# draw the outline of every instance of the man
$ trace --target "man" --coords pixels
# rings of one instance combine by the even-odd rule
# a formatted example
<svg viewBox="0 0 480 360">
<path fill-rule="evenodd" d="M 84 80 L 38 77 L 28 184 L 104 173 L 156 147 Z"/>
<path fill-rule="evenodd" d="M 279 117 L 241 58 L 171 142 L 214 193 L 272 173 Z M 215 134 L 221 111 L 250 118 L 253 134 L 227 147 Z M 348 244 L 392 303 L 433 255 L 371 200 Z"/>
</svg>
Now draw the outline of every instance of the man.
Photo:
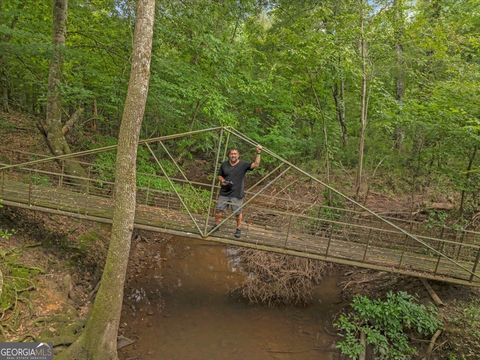
<svg viewBox="0 0 480 360">
<path fill-rule="evenodd" d="M 221 185 L 220 195 L 217 201 L 215 216 L 215 224 L 212 230 L 216 231 L 226 209 L 230 205 L 236 217 L 236 229 L 233 235 L 237 238 L 241 238 L 241 233 L 242 211 L 241 207 L 243 203 L 244 193 L 244 180 L 247 172 L 259 167 L 260 161 L 260 154 L 263 146 L 257 145 L 256 150 L 256 156 L 253 162 L 240 160 L 240 155 L 238 149 L 232 148 L 228 154 L 228 160 L 223 162 L 219 170 L 218 179 Z"/>
</svg>

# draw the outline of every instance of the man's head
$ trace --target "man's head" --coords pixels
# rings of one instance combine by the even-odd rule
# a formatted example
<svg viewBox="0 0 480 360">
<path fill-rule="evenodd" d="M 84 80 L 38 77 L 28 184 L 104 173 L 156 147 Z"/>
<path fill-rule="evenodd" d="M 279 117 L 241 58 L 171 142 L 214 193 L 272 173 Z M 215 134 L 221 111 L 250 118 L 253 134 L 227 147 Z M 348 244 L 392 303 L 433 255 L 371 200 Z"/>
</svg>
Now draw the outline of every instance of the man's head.
<svg viewBox="0 0 480 360">
<path fill-rule="evenodd" d="M 230 149 L 228 154 L 229 160 L 232 163 L 236 163 L 238 160 L 240 156 L 238 149 L 234 148 Z"/>
</svg>

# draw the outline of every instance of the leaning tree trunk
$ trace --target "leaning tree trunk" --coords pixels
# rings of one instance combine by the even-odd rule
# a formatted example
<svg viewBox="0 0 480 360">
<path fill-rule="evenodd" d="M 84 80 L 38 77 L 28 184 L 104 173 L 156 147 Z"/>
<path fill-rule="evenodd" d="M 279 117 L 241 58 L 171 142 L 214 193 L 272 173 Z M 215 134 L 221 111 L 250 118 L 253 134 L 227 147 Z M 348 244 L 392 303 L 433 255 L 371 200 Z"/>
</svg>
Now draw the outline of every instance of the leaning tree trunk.
<svg viewBox="0 0 480 360">
<path fill-rule="evenodd" d="M 65 47 L 66 27 L 68 0 L 53 0 L 53 44 L 52 55 L 49 69 L 46 117 L 40 121 L 39 127 L 45 138 L 48 146 L 53 155 L 58 156 L 72 153 L 64 135 L 64 127 L 62 123 L 62 103 L 60 86 L 62 77 L 64 51 Z M 70 161 L 64 161 L 65 172 L 70 175 L 86 177 L 86 172 L 78 162 Z"/>
<path fill-rule="evenodd" d="M 139 0 L 137 6 L 132 65 L 127 95 L 119 135 L 116 164 L 115 205 L 110 243 L 105 266 L 98 292 L 84 332 L 70 348 L 59 356 L 58 359 L 96 359 L 100 360 L 109 359 L 118 359 L 117 350 L 117 336 L 121 313 L 123 297 L 123 290 L 127 267 L 134 221 L 136 202 L 136 163 L 137 149 L 141 125 L 144 113 L 148 89 L 155 6 L 155 0 Z"/>
</svg>

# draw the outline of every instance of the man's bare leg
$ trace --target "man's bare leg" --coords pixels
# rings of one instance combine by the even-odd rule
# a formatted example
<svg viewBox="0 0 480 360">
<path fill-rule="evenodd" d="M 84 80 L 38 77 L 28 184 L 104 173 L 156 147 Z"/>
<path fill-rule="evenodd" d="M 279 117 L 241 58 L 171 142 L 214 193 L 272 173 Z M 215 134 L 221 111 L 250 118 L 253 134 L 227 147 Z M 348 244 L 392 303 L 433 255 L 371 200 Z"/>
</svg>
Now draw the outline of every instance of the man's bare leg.
<svg viewBox="0 0 480 360">
<path fill-rule="evenodd" d="M 215 225 L 219 225 L 222 220 L 223 216 L 223 211 L 217 210 L 216 210 L 215 215 Z"/>
<path fill-rule="evenodd" d="M 243 216 L 242 217 L 242 213 L 241 213 L 236 216 L 236 225 L 237 225 L 236 229 L 234 233 L 235 238 L 237 238 L 237 239 L 241 237 L 241 232 L 240 228 Z"/>
<path fill-rule="evenodd" d="M 237 229 L 241 229 L 240 228 L 242 222 L 243 216 L 243 214 L 241 213 L 237 215 L 236 218 L 236 224 Z"/>
</svg>

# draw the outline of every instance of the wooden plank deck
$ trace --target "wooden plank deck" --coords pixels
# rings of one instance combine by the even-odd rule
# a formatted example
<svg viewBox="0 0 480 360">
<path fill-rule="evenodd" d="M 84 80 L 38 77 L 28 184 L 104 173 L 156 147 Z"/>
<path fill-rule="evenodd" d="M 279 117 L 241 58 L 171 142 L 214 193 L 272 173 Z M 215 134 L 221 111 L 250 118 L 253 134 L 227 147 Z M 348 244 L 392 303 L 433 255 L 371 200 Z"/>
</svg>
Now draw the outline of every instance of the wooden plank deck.
<svg viewBox="0 0 480 360">
<path fill-rule="evenodd" d="M 475 270 L 476 276 L 458 266 L 447 258 L 439 256 L 420 244 L 410 244 L 404 240 L 404 234 L 383 229 L 366 230 L 360 225 L 333 223 L 323 220 L 329 226 L 314 233 L 305 230 L 303 222 L 297 222 L 290 228 L 286 220 L 279 215 L 276 226 L 268 226 L 256 223 L 254 219 L 246 223 L 240 240 L 233 237 L 234 224 L 232 220 L 225 223 L 219 231 L 205 239 L 228 244 L 252 248 L 344 264 L 472 286 L 480 286 L 480 269 L 474 265 L 479 261 L 480 247 L 477 245 L 451 243 L 452 251 L 458 253 L 458 263 L 469 270 Z M 91 189 L 87 195 L 67 186 L 57 187 L 27 184 L 12 178 L 4 178 L 1 185 L 0 197 L 5 205 L 14 206 L 103 222 L 110 223 L 113 213 L 113 201 L 107 190 L 103 191 Z M 166 193 L 152 201 L 144 200 L 137 205 L 135 226 L 139 228 L 190 237 L 204 239 L 186 212 L 181 210 L 181 205 L 174 195 Z M 205 222 L 205 217 L 194 214 L 202 232 Z M 252 207 L 246 211 L 252 214 L 265 211 Z M 442 250 L 446 246 L 442 242 Z M 153 203 L 157 206 L 146 205 Z"/>
</svg>

